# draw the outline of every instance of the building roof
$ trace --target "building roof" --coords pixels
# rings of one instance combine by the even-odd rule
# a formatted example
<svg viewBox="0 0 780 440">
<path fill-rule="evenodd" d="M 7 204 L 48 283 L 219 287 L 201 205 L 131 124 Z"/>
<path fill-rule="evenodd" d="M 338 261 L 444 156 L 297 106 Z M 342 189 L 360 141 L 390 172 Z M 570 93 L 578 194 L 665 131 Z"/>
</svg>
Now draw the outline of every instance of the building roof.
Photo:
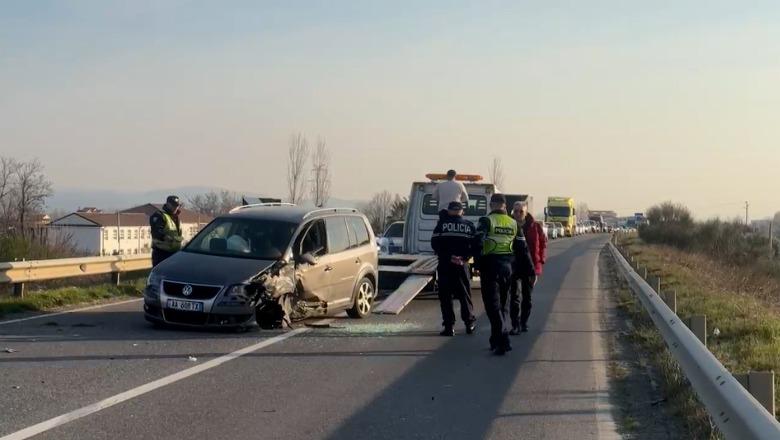
<svg viewBox="0 0 780 440">
<path fill-rule="evenodd" d="M 195 211 L 184 208 L 182 208 L 179 217 L 181 223 L 191 223 L 202 224 L 209 223 L 214 217 L 205 214 L 201 214 Z M 123 213 L 139 213 L 144 214 L 147 218 L 157 211 L 162 209 L 162 204 L 147 203 L 147 204 L 137 206 L 121 211 Z"/>
<path fill-rule="evenodd" d="M 118 215 L 115 213 L 88 213 L 76 212 L 56 220 L 50 224 L 57 226 L 75 225 L 84 226 L 90 226 L 90 223 L 95 226 L 106 227 L 115 227 L 118 225 L 121 227 L 132 227 L 149 226 L 149 221 L 146 215 L 139 213 L 121 213 Z"/>
</svg>

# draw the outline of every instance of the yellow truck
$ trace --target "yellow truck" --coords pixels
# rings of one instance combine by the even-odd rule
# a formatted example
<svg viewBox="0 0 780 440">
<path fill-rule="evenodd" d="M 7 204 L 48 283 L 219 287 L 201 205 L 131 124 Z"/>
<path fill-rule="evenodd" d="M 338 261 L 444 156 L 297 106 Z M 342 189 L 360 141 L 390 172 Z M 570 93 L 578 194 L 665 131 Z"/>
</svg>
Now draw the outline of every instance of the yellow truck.
<svg viewBox="0 0 780 440">
<path fill-rule="evenodd" d="M 563 225 L 565 235 L 572 238 L 576 233 L 576 226 L 577 222 L 574 198 L 568 197 L 549 197 L 548 200 L 547 206 L 544 211 L 545 215 L 545 221 L 550 222 L 559 222 Z"/>
</svg>

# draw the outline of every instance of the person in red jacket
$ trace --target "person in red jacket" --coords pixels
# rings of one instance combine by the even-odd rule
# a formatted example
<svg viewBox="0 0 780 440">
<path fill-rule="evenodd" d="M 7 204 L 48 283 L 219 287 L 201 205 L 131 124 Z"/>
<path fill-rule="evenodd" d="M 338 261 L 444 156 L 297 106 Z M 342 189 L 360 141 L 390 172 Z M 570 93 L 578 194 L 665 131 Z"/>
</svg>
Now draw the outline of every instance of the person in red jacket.
<svg viewBox="0 0 780 440">
<path fill-rule="evenodd" d="M 542 275 L 543 267 L 546 261 L 547 238 L 542 228 L 528 211 L 526 205 L 518 201 L 513 207 L 512 215 L 523 230 L 533 265 L 533 270 L 517 270 L 513 275 L 513 281 L 510 292 L 510 315 L 512 326 L 510 334 L 514 335 L 528 331 L 528 322 L 532 306 L 531 298 L 533 289 L 538 279 Z"/>
</svg>

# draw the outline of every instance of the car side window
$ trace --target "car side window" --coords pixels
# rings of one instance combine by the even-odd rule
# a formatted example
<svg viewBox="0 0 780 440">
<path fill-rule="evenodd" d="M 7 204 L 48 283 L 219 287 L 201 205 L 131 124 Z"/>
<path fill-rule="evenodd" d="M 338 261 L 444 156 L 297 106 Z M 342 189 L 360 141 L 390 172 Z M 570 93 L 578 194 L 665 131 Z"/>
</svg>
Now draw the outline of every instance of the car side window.
<svg viewBox="0 0 780 440">
<path fill-rule="evenodd" d="M 349 237 L 350 245 L 350 249 L 356 248 L 360 246 L 357 237 L 355 230 L 352 224 L 350 223 L 351 217 L 346 217 L 347 227 Z"/>
<path fill-rule="evenodd" d="M 350 242 L 345 219 L 344 217 L 330 217 L 325 220 L 328 238 L 328 249 L 330 253 L 336 253 L 344 251 L 350 248 Z"/>
<path fill-rule="evenodd" d="M 352 216 L 348 217 L 348 221 L 350 228 L 355 234 L 357 246 L 362 246 L 370 244 L 370 237 L 366 225 L 364 221 L 361 217 Z"/>
<path fill-rule="evenodd" d="M 305 233 L 300 243 L 301 255 L 308 253 L 310 253 L 316 256 L 321 256 L 327 253 L 328 250 L 327 243 L 325 222 L 321 220 L 315 220 L 310 226 Z"/>
</svg>

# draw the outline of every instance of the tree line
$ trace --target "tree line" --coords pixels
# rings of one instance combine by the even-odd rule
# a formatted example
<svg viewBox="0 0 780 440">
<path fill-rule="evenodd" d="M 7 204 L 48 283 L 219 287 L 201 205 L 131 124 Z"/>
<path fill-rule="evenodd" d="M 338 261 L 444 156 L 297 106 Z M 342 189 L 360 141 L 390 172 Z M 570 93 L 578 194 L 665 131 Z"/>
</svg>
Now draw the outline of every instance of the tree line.
<svg viewBox="0 0 780 440">
<path fill-rule="evenodd" d="M 775 238 L 759 232 L 740 219 L 725 221 L 717 218 L 704 221 L 696 221 L 688 207 L 668 201 L 649 208 L 646 213 L 647 223 L 639 228 L 640 238 L 649 243 L 670 245 L 679 249 L 704 253 L 716 259 L 735 265 L 760 265 L 777 258 L 778 252 L 778 244 Z"/>
</svg>

